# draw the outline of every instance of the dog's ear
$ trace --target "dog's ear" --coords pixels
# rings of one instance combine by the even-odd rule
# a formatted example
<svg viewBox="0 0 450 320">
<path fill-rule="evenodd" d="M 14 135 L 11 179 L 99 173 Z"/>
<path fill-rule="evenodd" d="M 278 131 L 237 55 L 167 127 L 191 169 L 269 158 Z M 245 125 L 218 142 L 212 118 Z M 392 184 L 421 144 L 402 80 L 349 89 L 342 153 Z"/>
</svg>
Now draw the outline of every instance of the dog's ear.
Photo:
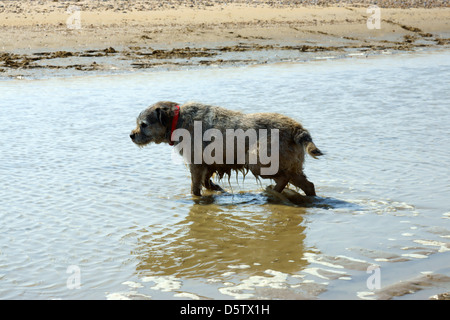
<svg viewBox="0 0 450 320">
<path fill-rule="evenodd" d="M 154 119 L 162 125 L 162 126 L 167 127 L 170 123 L 175 114 L 175 108 L 178 104 L 174 102 L 164 101 L 162 101 L 157 103 L 153 106 L 154 110 L 154 113 L 152 113 L 152 118 Z"/>
<path fill-rule="evenodd" d="M 175 107 L 179 104 L 174 102 L 170 102 L 166 101 L 168 102 L 159 102 L 155 110 L 156 114 L 156 118 L 157 120 L 162 126 L 167 127 L 174 116 L 175 112 Z"/>
<path fill-rule="evenodd" d="M 164 107 L 157 107 L 155 111 L 156 113 L 156 117 L 160 124 L 165 127 L 167 125 L 169 116 L 168 113 L 168 108 Z"/>
</svg>

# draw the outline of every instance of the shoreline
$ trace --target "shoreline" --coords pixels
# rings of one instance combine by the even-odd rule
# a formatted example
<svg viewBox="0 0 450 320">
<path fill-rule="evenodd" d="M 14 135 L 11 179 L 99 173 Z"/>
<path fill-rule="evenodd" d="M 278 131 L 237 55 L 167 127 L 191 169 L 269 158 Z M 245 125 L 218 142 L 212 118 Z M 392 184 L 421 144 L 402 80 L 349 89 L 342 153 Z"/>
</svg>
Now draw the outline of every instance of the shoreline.
<svg viewBox="0 0 450 320">
<path fill-rule="evenodd" d="M 150 9 L 156 4 L 152 0 L 147 4 L 138 1 L 123 8 L 124 3 L 117 0 L 104 2 L 84 0 L 80 2 L 41 0 L 39 5 L 32 3 L 24 3 L 6 6 L 0 0 L 0 77 L 13 77 L 19 75 L 39 74 L 43 71 L 56 74 L 69 71 L 75 72 L 108 71 L 160 68 L 173 68 L 197 66 L 265 63 L 311 59 L 311 53 L 320 58 L 322 56 L 368 55 L 387 52 L 409 51 L 450 48 L 450 8 L 379 8 L 379 29 L 370 18 L 376 11 L 367 12 L 367 7 L 341 6 L 271 6 L 264 4 L 253 6 L 235 3 L 190 8 L 186 0 L 180 5 L 156 10 Z M 78 9 L 71 7 L 75 3 Z"/>
</svg>

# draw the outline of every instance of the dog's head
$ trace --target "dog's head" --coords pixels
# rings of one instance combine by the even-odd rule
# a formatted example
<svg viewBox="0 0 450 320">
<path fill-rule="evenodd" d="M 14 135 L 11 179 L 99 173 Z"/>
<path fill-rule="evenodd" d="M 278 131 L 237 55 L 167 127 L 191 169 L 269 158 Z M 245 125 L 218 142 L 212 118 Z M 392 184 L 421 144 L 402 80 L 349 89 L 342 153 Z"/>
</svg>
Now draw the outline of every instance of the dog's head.
<svg viewBox="0 0 450 320">
<path fill-rule="evenodd" d="M 130 137 L 132 141 L 140 147 L 153 142 L 158 144 L 164 142 L 170 142 L 171 123 L 175 113 L 175 107 L 179 104 L 172 102 L 159 102 L 149 107 L 140 113 L 136 121 L 138 126 L 131 132 Z"/>
</svg>

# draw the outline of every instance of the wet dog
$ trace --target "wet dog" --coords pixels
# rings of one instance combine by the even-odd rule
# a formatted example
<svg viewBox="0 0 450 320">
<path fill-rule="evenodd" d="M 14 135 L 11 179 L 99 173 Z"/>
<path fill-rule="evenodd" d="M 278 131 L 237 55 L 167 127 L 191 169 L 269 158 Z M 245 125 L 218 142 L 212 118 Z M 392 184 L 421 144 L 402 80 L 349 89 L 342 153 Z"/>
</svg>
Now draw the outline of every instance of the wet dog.
<svg viewBox="0 0 450 320">
<path fill-rule="evenodd" d="M 215 184 L 212 180 L 213 175 L 217 174 L 220 180 L 225 175 L 230 175 L 232 171 L 240 171 L 245 175 L 249 171 L 258 178 L 273 179 L 276 184 L 274 190 L 281 193 L 288 183 L 300 188 L 309 196 L 316 196 L 314 184 L 307 179 L 303 172 L 303 167 L 305 152 L 315 158 L 324 154 L 313 143 L 310 133 L 298 122 L 286 116 L 276 113 L 260 113 L 246 114 L 215 106 L 206 105 L 198 103 L 188 103 L 181 106 L 174 102 L 163 101 L 158 102 L 141 112 L 137 119 L 137 127 L 131 132 L 130 137 L 135 144 L 141 147 L 151 143 L 167 143 L 174 146 L 188 164 L 191 175 L 191 191 L 193 195 L 200 196 L 202 187 L 210 190 L 223 191 L 221 187 Z"/>
</svg>

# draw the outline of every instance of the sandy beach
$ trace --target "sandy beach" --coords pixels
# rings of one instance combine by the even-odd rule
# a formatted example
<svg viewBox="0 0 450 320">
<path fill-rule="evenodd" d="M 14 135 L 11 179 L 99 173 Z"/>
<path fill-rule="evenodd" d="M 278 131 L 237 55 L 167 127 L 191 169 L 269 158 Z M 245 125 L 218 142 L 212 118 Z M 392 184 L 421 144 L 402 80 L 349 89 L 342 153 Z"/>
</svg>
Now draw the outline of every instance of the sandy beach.
<svg viewBox="0 0 450 320">
<path fill-rule="evenodd" d="M 314 52 L 323 53 L 361 52 L 365 54 L 389 50 L 393 51 L 448 46 L 450 35 L 450 9 L 445 1 L 418 2 L 412 1 L 401 2 L 389 1 L 380 2 L 380 8 L 369 10 L 370 3 L 364 4 L 349 3 L 337 5 L 333 1 L 323 2 L 315 6 L 308 2 L 281 1 L 274 4 L 268 1 L 247 2 L 243 1 L 134 1 L 130 3 L 123 1 L 52 1 L 42 0 L 38 1 L 0 1 L 0 73 L 16 74 L 17 70 L 50 69 L 54 70 L 67 69 L 89 71 L 102 69 L 151 68 L 161 66 L 183 66 L 238 63 L 266 63 L 273 60 L 262 57 L 243 56 L 242 52 L 267 51 L 267 56 L 275 57 L 280 50 L 284 52 L 279 60 L 296 58 L 296 53 Z M 242 53 L 239 57 L 224 53 Z M 54 60 L 57 58 L 71 58 L 64 61 Z"/>
</svg>

